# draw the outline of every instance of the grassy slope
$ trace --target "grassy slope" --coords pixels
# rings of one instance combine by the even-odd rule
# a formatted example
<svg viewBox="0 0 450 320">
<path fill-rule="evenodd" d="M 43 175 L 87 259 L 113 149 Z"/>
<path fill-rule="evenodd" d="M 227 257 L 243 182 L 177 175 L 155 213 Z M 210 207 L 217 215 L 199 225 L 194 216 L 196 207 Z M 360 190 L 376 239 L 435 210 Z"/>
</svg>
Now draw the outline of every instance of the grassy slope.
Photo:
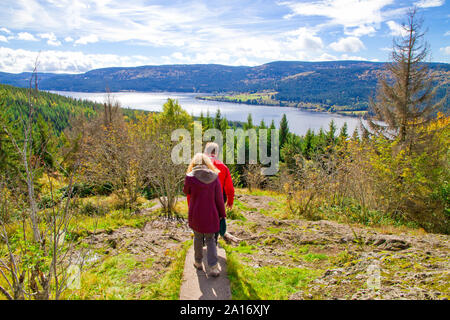
<svg viewBox="0 0 450 320">
<path fill-rule="evenodd" d="M 380 298 L 439 299 L 450 296 L 450 277 L 445 268 L 448 264 L 448 236 L 426 234 L 423 230 L 395 226 L 388 220 L 373 222 L 372 228 L 354 223 L 351 230 L 347 225 L 327 220 L 309 221 L 288 214 L 285 195 L 267 191 L 238 189 L 234 209 L 228 213 L 228 230 L 234 235 L 242 239 L 241 244 L 221 244 L 227 252 L 228 268 L 233 299 L 323 299 Z M 186 253 L 192 242 L 188 227 L 180 221 L 165 222 L 158 218 L 158 210 L 151 211 L 152 202 L 142 201 L 142 214 L 136 214 L 113 208 L 114 197 L 97 197 L 83 200 L 105 207 L 97 212 L 108 212 L 97 216 L 81 215 L 74 220 L 74 226 L 79 230 L 67 236 L 80 242 L 80 247 L 89 247 L 96 260 L 88 264 L 82 273 L 80 289 L 66 291 L 63 298 L 68 299 L 178 299 Z M 391 251 L 375 245 L 367 240 L 374 236 L 393 236 L 399 237 L 410 243 L 411 247 L 405 250 Z M 382 280 L 380 289 L 372 292 L 367 286 L 367 266 L 374 261 L 380 262 Z M 178 204 L 178 211 L 186 218 L 187 209 L 186 202 Z M 368 243 L 357 243 L 353 231 Z M 337 212 L 331 212 L 329 217 L 338 219 Z"/>
<path fill-rule="evenodd" d="M 240 218 L 229 222 L 229 231 L 244 240 L 238 245 L 224 245 L 227 252 L 229 274 L 231 282 L 233 299 L 347 299 L 358 298 L 403 299 L 441 299 L 450 296 L 450 277 L 447 269 L 449 240 L 448 236 L 426 234 L 423 230 L 394 225 L 394 221 L 374 219 L 371 227 L 354 223 L 350 229 L 348 225 L 328 220 L 308 221 L 291 216 L 287 213 L 284 196 L 272 192 L 239 190 L 234 215 Z M 404 250 L 395 251 L 382 246 L 375 245 L 371 238 L 387 238 L 394 237 L 409 243 L 410 247 Z M 381 273 L 380 289 L 370 289 L 368 279 L 368 269 L 371 264 L 377 264 Z M 330 212 L 328 217 L 338 219 L 336 212 Z M 354 233 L 364 241 L 358 243 Z"/>
</svg>

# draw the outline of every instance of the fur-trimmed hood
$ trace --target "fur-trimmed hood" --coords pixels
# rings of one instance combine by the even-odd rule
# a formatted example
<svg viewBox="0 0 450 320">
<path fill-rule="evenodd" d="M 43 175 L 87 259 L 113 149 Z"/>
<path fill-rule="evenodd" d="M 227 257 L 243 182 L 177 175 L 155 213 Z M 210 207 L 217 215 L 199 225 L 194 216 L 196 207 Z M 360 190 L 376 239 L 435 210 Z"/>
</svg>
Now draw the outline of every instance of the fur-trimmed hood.
<svg viewBox="0 0 450 320">
<path fill-rule="evenodd" d="M 201 182 L 205 184 L 209 184 L 216 180 L 218 176 L 218 174 L 213 171 L 206 166 L 204 165 L 196 165 L 191 172 L 187 174 L 187 176 L 194 177 L 198 179 Z"/>
</svg>

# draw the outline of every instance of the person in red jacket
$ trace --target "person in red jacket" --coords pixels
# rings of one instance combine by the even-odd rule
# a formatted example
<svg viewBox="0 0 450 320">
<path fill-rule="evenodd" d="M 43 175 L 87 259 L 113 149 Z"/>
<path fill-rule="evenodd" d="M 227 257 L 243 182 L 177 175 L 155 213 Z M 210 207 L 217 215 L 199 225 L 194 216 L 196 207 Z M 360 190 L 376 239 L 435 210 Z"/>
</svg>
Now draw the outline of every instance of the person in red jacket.
<svg viewBox="0 0 450 320">
<path fill-rule="evenodd" d="M 217 143 L 213 142 L 208 142 L 205 147 L 204 153 L 210 158 L 214 166 L 220 170 L 219 176 L 219 180 L 221 184 L 224 197 L 224 201 L 226 202 L 226 206 L 231 209 L 233 205 L 235 192 L 229 168 L 221 161 L 216 157 L 219 153 L 219 147 Z"/>
<path fill-rule="evenodd" d="M 204 153 L 210 158 L 215 167 L 217 167 L 220 171 L 219 176 L 219 180 L 221 184 L 222 188 L 224 202 L 225 202 L 227 207 L 230 209 L 232 208 L 234 200 L 234 188 L 233 183 L 229 169 L 223 162 L 216 158 L 219 153 L 219 147 L 217 143 L 213 142 L 208 142 L 205 147 Z M 215 236 L 216 244 L 218 240 L 219 233 L 216 233 Z"/>
<path fill-rule="evenodd" d="M 202 264 L 203 254 L 203 239 L 205 239 L 207 250 L 207 262 L 210 269 L 210 275 L 214 276 L 218 276 L 220 272 L 218 265 L 217 249 L 216 245 L 215 234 L 219 232 L 220 219 L 226 218 L 226 213 L 223 198 L 222 188 L 218 178 L 219 171 L 213 164 L 210 158 L 202 153 L 198 153 L 193 158 L 188 168 L 185 180 L 183 191 L 188 196 L 188 219 L 189 227 L 194 231 L 194 254 L 195 258 L 194 267 L 199 270 L 203 270 Z"/>
</svg>

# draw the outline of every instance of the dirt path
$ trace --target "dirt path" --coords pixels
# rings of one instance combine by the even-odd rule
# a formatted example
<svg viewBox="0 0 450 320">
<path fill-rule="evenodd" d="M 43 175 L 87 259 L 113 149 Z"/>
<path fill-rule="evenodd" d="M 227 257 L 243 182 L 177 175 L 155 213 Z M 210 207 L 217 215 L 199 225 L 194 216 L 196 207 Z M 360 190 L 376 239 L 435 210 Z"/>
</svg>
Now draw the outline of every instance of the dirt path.
<svg viewBox="0 0 450 320">
<path fill-rule="evenodd" d="M 230 300 L 231 298 L 230 283 L 227 275 L 226 254 L 224 249 L 219 247 L 218 252 L 219 264 L 221 271 L 220 275 L 217 277 L 210 277 L 207 272 L 208 272 L 206 258 L 206 248 L 204 248 L 204 257 L 203 262 L 204 270 L 202 271 L 197 270 L 193 265 L 194 261 L 194 249 L 193 246 L 188 250 L 186 257 L 183 276 L 183 280 L 180 291 L 180 300 Z"/>
</svg>

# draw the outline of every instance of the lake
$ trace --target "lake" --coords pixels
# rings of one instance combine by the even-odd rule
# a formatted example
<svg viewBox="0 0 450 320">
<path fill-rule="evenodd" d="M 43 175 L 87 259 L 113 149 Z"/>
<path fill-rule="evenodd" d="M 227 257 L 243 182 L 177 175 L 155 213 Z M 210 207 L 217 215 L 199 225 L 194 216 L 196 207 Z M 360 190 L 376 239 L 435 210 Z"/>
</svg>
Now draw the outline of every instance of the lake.
<svg viewBox="0 0 450 320">
<path fill-rule="evenodd" d="M 195 93 L 153 92 L 118 92 L 111 93 L 114 98 L 121 103 L 122 107 L 152 111 L 162 111 L 162 105 L 166 102 L 168 98 L 177 99 L 179 103 L 188 113 L 199 116 L 202 110 L 205 116 L 208 110 L 213 118 L 218 108 L 228 120 L 246 122 L 249 113 L 251 113 L 255 125 L 260 123 L 263 118 L 268 126 L 273 119 L 277 127 L 283 115 L 286 114 L 288 121 L 290 131 L 303 136 L 309 128 L 317 132 L 322 128 L 327 131 L 329 123 L 333 118 L 338 129 L 346 122 L 348 126 L 348 134 L 351 135 L 355 128 L 359 127 L 359 122 L 358 118 L 349 117 L 333 114 L 303 111 L 292 107 L 280 107 L 257 105 L 251 105 L 234 103 L 210 101 L 195 99 L 196 96 L 208 94 Z M 85 99 L 101 103 L 105 101 L 106 93 L 100 93 L 70 92 L 56 91 L 51 92 L 79 99 Z"/>
</svg>

